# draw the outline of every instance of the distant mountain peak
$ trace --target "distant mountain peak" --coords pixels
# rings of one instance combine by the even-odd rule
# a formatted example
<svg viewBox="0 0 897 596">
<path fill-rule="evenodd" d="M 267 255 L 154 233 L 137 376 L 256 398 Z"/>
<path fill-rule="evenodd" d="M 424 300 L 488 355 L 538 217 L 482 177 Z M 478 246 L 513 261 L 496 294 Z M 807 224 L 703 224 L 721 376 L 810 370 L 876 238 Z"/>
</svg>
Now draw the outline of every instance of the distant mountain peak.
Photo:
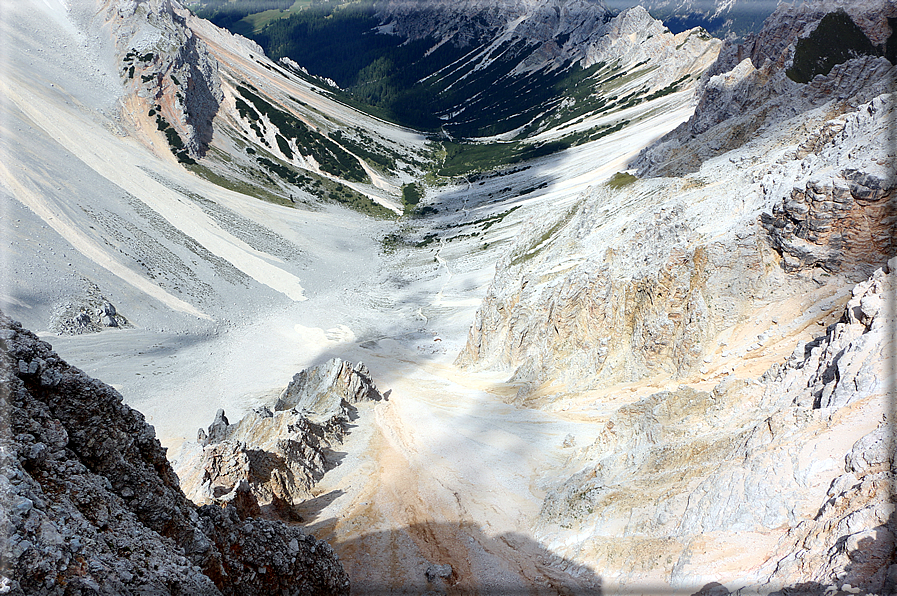
<svg viewBox="0 0 897 596">
<path fill-rule="evenodd" d="M 680 32 L 700 25 L 715 36 L 723 38 L 730 37 L 739 37 L 751 32 L 759 31 L 764 21 L 777 8 L 778 0 L 608 0 L 607 4 L 612 9 L 619 10 L 636 5 L 644 6 L 655 18 L 661 19 L 674 32 Z"/>
</svg>

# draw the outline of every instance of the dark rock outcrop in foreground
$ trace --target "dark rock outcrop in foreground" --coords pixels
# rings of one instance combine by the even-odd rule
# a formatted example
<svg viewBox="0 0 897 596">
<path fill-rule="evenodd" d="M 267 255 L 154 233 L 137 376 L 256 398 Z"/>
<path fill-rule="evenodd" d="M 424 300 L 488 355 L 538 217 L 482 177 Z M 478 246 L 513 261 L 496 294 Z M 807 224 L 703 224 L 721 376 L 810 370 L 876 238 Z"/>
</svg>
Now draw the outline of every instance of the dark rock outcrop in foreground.
<svg viewBox="0 0 897 596">
<path fill-rule="evenodd" d="M 195 594 L 200 595 L 315 594 L 349 594 L 349 580 L 329 545 L 281 522 L 242 517 L 251 511 L 251 493 L 242 491 L 240 502 L 199 508 L 187 500 L 152 428 L 140 413 L 123 404 L 119 392 L 62 361 L 48 344 L 0 313 L 0 522 L 4 536 L 0 546 L 0 592 L 11 594 Z"/>
</svg>

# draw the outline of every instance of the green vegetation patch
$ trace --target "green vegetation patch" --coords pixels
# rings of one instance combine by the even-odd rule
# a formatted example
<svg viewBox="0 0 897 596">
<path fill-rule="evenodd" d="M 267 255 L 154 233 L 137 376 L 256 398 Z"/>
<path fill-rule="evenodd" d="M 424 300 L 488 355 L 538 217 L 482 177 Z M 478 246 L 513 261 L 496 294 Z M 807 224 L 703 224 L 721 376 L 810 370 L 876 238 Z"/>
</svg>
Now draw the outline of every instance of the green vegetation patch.
<svg viewBox="0 0 897 596">
<path fill-rule="evenodd" d="M 845 11 L 840 10 L 823 16 L 816 29 L 807 37 L 797 41 L 792 66 L 785 72 L 788 77 L 797 83 L 808 83 L 818 74 L 827 75 L 835 65 L 843 63 L 852 58 L 864 55 L 876 56 L 881 54 Z"/>
<path fill-rule="evenodd" d="M 338 130 L 331 132 L 328 136 L 336 142 L 350 150 L 367 161 L 375 164 L 387 172 L 395 172 L 397 165 L 397 160 L 400 156 L 397 152 L 381 144 L 375 142 L 370 136 L 365 134 L 361 128 L 355 129 L 361 140 L 357 142 L 345 135 L 342 131 Z"/>
<path fill-rule="evenodd" d="M 328 193 L 327 198 L 332 201 L 350 208 L 361 213 L 375 217 L 386 219 L 392 219 L 396 217 L 395 212 L 383 206 L 366 196 L 359 193 L 344 185 L 340 184 L 333 190 Z"/>
<path fill-rule="evenodd" d="M 241 84 L 237 90 L 260 114 L 264 114 L 285 139 L 293 139 L 301 154 L 313 157 L 324 171 L 347 180 L 359 182 L 370 182 L 370 178 L 356 158 L 331 139 L 312 130 L 304 123 L 294 116 L 277 108 Z M 249 119 L 248 105 L 244 103 L 246 112 Z M 292 157 L 292 151 L 288 154 Z"/>
<path fill-rule="evenodd" d="M 478 220 L 472 223 L 480 226 L 482 231 L 485 231 L 494 225 L 499 223 L 510 214 L 520 208 L 520 205 L 516 205 L 507 211 Z"/>
<path fill-rule="evenodd" d="M 402 185 L 402 200 L 405 214 L 416 208 L 423 196 L 423 190 L 419 184 L 415 183 L 411 183 Z"/>
<path fill-rule="evenodd" d="M 248 36 L 271 21 L 283 17 L 286 11 L 292 11 L 300 9 L 311 4 L 311 0 L 240 0 L 236 3 L 232 0 L 198 0 L 188 3 L 188 7 L 198 16 L 210 20 L 219 26 L 226 28 L 242 35 Z"/>
<path fill-rule="evenodd" d="M 445 142 L 444 146 L 446 153 L 444 161 L 436 174 L 447 177 L 459 176 L 473 172 L 483 172 L 493 170 L 500 167 L 557 153 L 570 147 L 570 143 L 563 140 L 534 144 L 518 141 L 503 143 L 459 143 Z"/>
<path fill-rule="evenodd" d="M 171 150 L 179 162 L 188 165 L 195 165 L 196 161 L 190 156 L 184 143 L 176 129 L 172 126 L 162 117 L 161 113 L 155 113 L 157 129 L 165 134 Z"/>
<path fill-rule="evenodd" d="M 232 191 L 269 202 L 284 205 L 292 204 L 289 200 L 274 194 L 256 184 L 253 184 L 239 180 L 235 180 L 221 176 L 202 164 L 193 164 L 186 167 L 196 174 L 214 184 Z"/>
<path fill-rule="evenodd" d="M 298 173 L 294 170 L 282 164 L 260 156 L 256 158 L 258 162 L 269 171 L 275 174 L 285 181 L 294 185 L 301 186 L 312 182 L 312 178 Z"/>
<path fill-rule="evenodd" d="M 619 189 L 629 185 L 639 179 L 635 176 L 626 172 L 617 172 L 606 182 L 607 186 L 613 189 Z"/>
</svg>

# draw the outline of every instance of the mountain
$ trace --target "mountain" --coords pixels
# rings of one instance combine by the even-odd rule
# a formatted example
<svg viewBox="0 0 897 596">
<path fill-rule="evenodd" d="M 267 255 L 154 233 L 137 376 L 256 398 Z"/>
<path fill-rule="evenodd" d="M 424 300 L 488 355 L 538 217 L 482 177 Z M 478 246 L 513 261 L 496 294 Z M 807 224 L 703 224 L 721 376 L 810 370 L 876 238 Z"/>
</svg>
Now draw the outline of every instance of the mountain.
<svg viewBox="0 0 897 596">
<path fill-rule="evenodd" d="M 349 580 L 329 546 L 293 526 L 249 517 L 233 504 L 234 494 L 223 506 L 197 507 L 186 498 L 155 434 L 143 415 L 123 404 L 120 393 L 62 361 L 49 345 L 0 314 L 3 350 L 0 368 L 4 425 L 0 441 L 3 446 L 3 503 L 5 538 L 2 550 L 4 591 L 12 595 L 69 593 L 248 595 L 270 590 L 287 594 L 349 594 Z"/>
<path fill-rule="evenodd" d="M 287 58 L 340 87 L 349 98 L 375 106 L 385 115 L 403 124 L 456 137 L 485 137 L 499 135 L 521 138 L 530 132 L 558 120 L 565 123 L 587 112 L 605 108 L 607 94 L 602 92 L 612 78 L 638 62 L 619 61 L 621 56 L 597 55 L 595 50 L 618 26 L 611 23 L 613 15 L 600 0 L 574 0 L 486 2 L 472 0 L 461 2 L 420 1 L 330 3 L 290 12 L 247 34 L 257 41 L 273 59 Z M 638 46 L 649 37 L 663 38 L 664 28 L 649 24 L 651 19 L 643 15 Z M 207 8 L 197 11 L 222 24 L 229 23 L 229 12 Z M 650 92 L 671 85 L 687 72 L 674 77 L 650 82 Z M 670 62 L 649 50 L 641 60 L 657 58 L 656 62 Z M 580 102 L 575 113 L 567 108 L 571 95 Z"/>
<path fill-rule="evenodd" d="M 258 42 L 222 29 L 171 0 L 27 1 L 3 3 L 0 160 L 1 308 L 20 325 L 3 319 L 3 471 L 9 539 L 0 544 L 0 585 L 8 591 L 252 593 L 282 589 L 324 593 L 362 593 L 892 593 L 894 586 L 891 420 L 895 204 L 893 168 L 893 3 L 823 1 L 778 7 L 753 35 L 721 41 L 696 28 L 674 34 L 640 6 L 613 15 L 597 2 L 259 3 L 230 25 L 250 28 Z M 328 51 L 346 48 L 349 61 L 316 59 L 330 74 L 297 57 L 272 60 L 261 36 L 305 24 Z M 381 74 L 391 90 L 418 95 L 422 115 L 449 117 L 421 130 L 362 97 Z M 410 66 L 456 79 L 425 88 Z M 379 59 L 420 58 L 366 71 L 365 87 L 353 78 Z"/>
<path fill-rule="evenodd" d="M 702 27 L 714 36 L 722 38 L 738 38 L 760 30 L 765 19 L 774 12 L 780 2 L 773 0 L 643 0 L 637 2 L 633 0 L 612 0 L 607 4 L 611 8 L 619 10 L 638 5 L 642 6 L 656 18 L 660 19 L 672 32 L 677 32 L 695 27 Z"/>
<path fill-rule="evenodd" d="M 890 7 L 878 3 L 827 13 L 828 5 L 782 6 L 769 18 L 752 46 L 730 44 L 703 77 L 694 114 L 629 163 L 638 176 L 618 174 L 563 211 L 542 210 L 502 260 L 456 363 L 472 370 L 504 370 L 518 386 L 512 403 L 564 412 L 597 411 L 604 429 L 598 438 L 570 454 L 568 480 L 550 489 L 541 507 L 538 537 L 568 559 L 593 561 L 621 591 L 667 582 L 676 587 L 724 584 L 719 593 L 804 589 L 811 594 L 845 583 L 874 594 L 894 589 L 887 576 L 893 560 L 892 521 L 881 484 L 889 479 L 890 462 L 858 472 L 849 462 L 864 459 L 858 452 L 879 442 L 890 420 L 880 400 L 888 391 L 890 338 L 872 334 L 857 305 L 884 304 L 864 293 L 874 285 L 887 295 L 894 254 L 895 192 L 891 154 L 893 64 L 875 52 L 850 58 L 805 82 L 793 81 L 793 68 L 817 31 L 836 15 L 880 45 L 885 40 L 878 27 Z M 829 454 L 834 462 L 826 473 L 789 462 L 790 454 L 813 448 L 815 440 L 845 446 Z M 798 345 L 787 363 L 776 363 L 777 346 Z M 821 64 L 840 49 L 828 45 L 813 60 Z M 797 340 L 815 326 L 826 335 Z M 862 529 L 847 530 L 848 519 L 862 519 Z M 806 553 L 808 548 L 813 564 L 797 563 Z"/>
</svg>

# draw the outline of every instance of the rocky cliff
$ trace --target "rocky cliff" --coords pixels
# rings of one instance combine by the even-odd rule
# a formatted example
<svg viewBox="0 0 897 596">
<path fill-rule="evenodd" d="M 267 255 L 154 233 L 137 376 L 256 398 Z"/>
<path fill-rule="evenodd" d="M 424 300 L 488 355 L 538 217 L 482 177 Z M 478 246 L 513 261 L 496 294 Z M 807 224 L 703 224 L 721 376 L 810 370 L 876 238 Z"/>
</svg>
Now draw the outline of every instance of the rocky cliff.
<svg viewBox="0 0 897 596">
<path fill-rule="evenodd" d="M 705 585 L 703 593 L 846 592 L 891 593 L 895 590 L 893 503 L 888 487 L 893 478 L 890 398 L 894 384 L 894 225 L 893 66 L 883 56 L 857 55 L 801 84 L 787 76 L 800 38 L 824 18 L 820 3 L 799 8 L 783 7 L 769 19 L 750 52 L 764 57 L 759 65 L 726 49 L 702 85 L 693 117 L 638 156 L 636 174 L 621 172 L 585 192 L 564 212 L 538 212 L 499 265 L 457 363 L 475 370 L 506 370 L 518 389 L 514 402 L 533 407 L 594 412 L 604 426 L 596 442 L 569 455 L 570 478 L 548 490 L 537 526 L 537 536 L 560 556 L 604 570 L 607 584 L 622 592 L 657 584 L 681 589 Z M 853 12 L 865 31 L 888 22 L 890 4 L 866 3 Z"/>
<path fill-rule="evenodd" d="M 561 391 L 658 376 L 682 377 L 705 372 L 738 354 L 725 348 L 729 336 L 758 309 L 816 289 L 819 267 L 828 274 L 832 292 L 844 294 L 844 283 L 862 280 L 893 255 L 894 192 L 891 129 L 893 102 L 889 91 L 895 68 L 882 57 L 855 57 L 805 86 L 789 80 L 782 71 L 756 70 L 747 58 L 729 73 L 713 76 L 703 89 L 694 115 L 688 122 L 641 154 L 635 164 L 642 179 L 621 173 L 604 186 L 590 189 L 565 214 L 539 213 L 499 267 L 457 362 L 470 367 L 508 369 L 521 384 L 521 399 L 550 384 Z M 761 345 L 783 330 L 757 329 Z"/>
<path fill-rule="evenodd" d="M 186 22 L 189 13 L 178 4 L 169 0 L 107 0 L 100 13 L 113 34 L 120 62 L 119 67 L 126 92 L 139 98 L 133 108 L 145 113 L 133 117 L 162 133 L 164 140 L 180 161 L 188 163 L 205 155 L 212 138 L 212 122 L 223 100 L 217 62 L 210 54 L 205 43 L 195 35 Z"/>
<path fill-rule="evenodd" d="M 891 418 L 887 397 L 894 387 L 894 311 L 885 301 L 894 297 L 897 258 L 866 281 L 855 287 L 840 319 L 814 341 L 799 345 L 792 356 L 756 380 L 726 380 L 707 392 L 687 386 L 651 395 L 615 410 L 597 441 L 573 457 L 583 469 L 547 494 L 540 517 L 540 532 L 562 552 L 613 569 L 622 560 L 638 558 L 643 570 L 629 568 L 631 581 L 649 572 L 679 586 L 716 582 L 746 593 L 767 593 L 786 588 L 819 594 L 831 588 L 885 594 L 896 589 L 894 502 L 888 487 L 894 478 Z M 739 532 L 741 544 L 731 544 L 732 531 Z M 706 563 L 721 552 L 728 553 L 709 567 Z"/>
<path fill-rule="evenodd" d="M 830 118 L 854 110 L 856 106 L 891 91 L 895 75 L 893 65 L 882 55 L 859 55 L 832 65 L 832 69 L 816 76 L 806 83 L 798 83 L 789 76 L 799 42 L 812 34 L 828 13 L 843 11 L 871 42 L 883 50 L 891 33 L 888 19 L 897 16 L 897 7 L 888 0 L 876 0 L 860 3 L 846 3 L 818 0 L 799 7 L 783 4 L 766 20 L 762 30 L 742 43 L 730 42 L 721 50 L 719 59 L 703 76 L 694 115 L 685 123 L 645 150 L 632 165 L 640 176 L 673 176 L 693 171 L 705 160 L 737 148 L 763 132 L 796 115 L 824 107 Z M 806 61 L 824 61 L 837 48 L 821 45 L 807 51 Z M 813 138 L 815 131 L 805 131 L 806 137 Z"/>
<path fill-rule="evenodd" d="M 348 578 L 328 545 L 304 534 L 298 527 L 245 516 L 252 511 L 252 495 L 242 494 L 238 503 L 197 508 L 186 498 L 160 444 L 140 413 L 123 404 L 120 393 L 63 362 L 50 346 L 4 316 L 0 320 L 2 384 L 0 388 L 0 438 L 2 466 L 0 498 L 4 538 L 0 553 L 0 587 L 8 594 L 214 594 L 251 595 L 268 592 L 290 594 L 348 594 Z"/>
<path fill-rule="evenodd" d="M 724 39 L 747 35 L 760 29 L 764 19 L 775 9 L 775 3 L 752 0 L 637 0 L 610 0 L 607 4 L 613 8 L 627 8 L 635 4 L 642 6 L 676 32 L 695 27 L 702 27 L 716 37 Z"/>
<path fill-rule="evenodd" d="M 383 399 L 364 364 L 354 365 L 336 358 L 325 363 L 297 373 L 273 406 L 274 411 L 264 406 L 253 409 L 236 423 L 231 425 L 221 409 L 207 430 L 199 429 L 197 442 L 183 445 L 174 465 L 185 492 L 191 501 L 200 504 L 235 502 L 241 508 L 245 492 L 250 492 L 249 510 L 287 519 L 295 518 L 294 507 L 312 496 L 311 489 L 335 463 L 327 455 L 344 440 L 349 423 L 358 417 L 355 405 L 363 401 L 378 401 Z"/>
</svg>

